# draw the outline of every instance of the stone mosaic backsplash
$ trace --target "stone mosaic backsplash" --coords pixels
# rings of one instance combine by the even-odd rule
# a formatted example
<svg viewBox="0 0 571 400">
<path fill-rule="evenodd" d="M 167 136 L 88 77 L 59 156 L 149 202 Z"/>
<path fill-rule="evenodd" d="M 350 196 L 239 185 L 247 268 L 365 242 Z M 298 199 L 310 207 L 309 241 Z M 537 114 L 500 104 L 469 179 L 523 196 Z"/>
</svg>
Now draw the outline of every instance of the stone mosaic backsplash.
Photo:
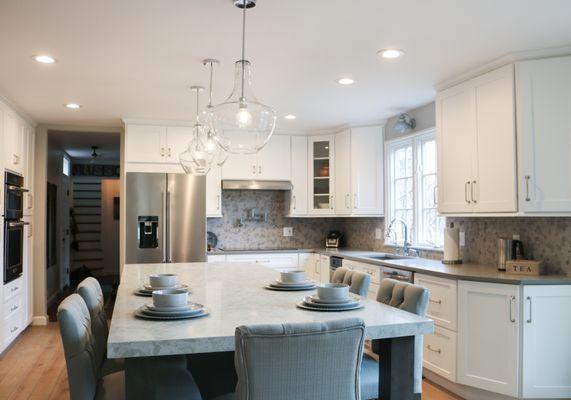
<svg viewBox="0 0 571 400">
<path fill-rule="evenodd" d="M 304 248 L 313 248 L 324 247 L 326 233 L 331 230 L 341 230 L 345 236 L 345 246 L 357 249 L 386 252 L 393 252 L 395 248 L 384 245 L 384 238 L 380 240 L 375 238 L 375 229 L 385 230 L 385 218 L 285 218 L 285 191 L 231 191 L 227 190 L 222 193 L 223 218 L 209 218 L 207 228 L 218 236 L 218 248 L 237 249 Z M 454 221 L 466 235 L 466 246 L 462 248 L 464 261 L 487 265 L 495 266 L 497 255 L 497 238 L 518 234 L 523 242 L 526 256 L 530 258 L 543 260 L 548 272 L 554 273 L 559 272 L 571 273 L 571 218 L 551 217 L 503 217 L 499 218 L 483 217 L 481 218 L 449 218 L 448 221 Z M 259 214 L 268 213 L 267 221 L 248 220 L 248 209 L 255 209 Z M 442 259 L 442 252 L 420 251 L 420 257 Z M 293 227 L 293 237 L 283 237 L 283 227 Z M 242 217 L 242 227 L 236 222 Z"/>
</svg>

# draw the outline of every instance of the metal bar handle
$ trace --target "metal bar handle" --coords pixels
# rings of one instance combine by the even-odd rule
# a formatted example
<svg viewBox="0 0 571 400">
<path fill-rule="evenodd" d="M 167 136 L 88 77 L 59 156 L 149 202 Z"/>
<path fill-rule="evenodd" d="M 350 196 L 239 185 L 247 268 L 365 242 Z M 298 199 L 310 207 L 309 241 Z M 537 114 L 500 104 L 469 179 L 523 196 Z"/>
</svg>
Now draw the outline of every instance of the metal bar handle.
<svg viewBox="0 0 571 400">
<path fill-rule="evenodd" d="M 354 208 L 357 209 L 359 208 L 359 203 L 358 194 L 355 193 L 354 196 Z"/>
<path fill-rule="evenodd" d="M 514 323 L 516 322 L 515 318 L 513 314 L 513 305 L 515 301 L 515 296 L 511 295 L 509 301 L 509 308 L 510 318 L 510 322 Z"/>
<path fill-rule="evenodd" d="M 527 296 L 526 299 L 529 303 L 529 317 L 526 322 L 528 323 L 532 323 L 532 298 L 529 296 Z"/>
<path fill-rule="evenodd" d="M 334 198 L 333 200 L 334 196 L 332 194 L 330 197 L 330 209 L 333 210 L 334 208 Z"/>
<path fill-rule="evenodd" d="M 294 195 L 292 196 L 293 204 L 293 210 L 296 210 L 296 196 Z"/>
<path fill-rule="evenodd" d="M 431 351 L 436 353 L 441 354 L 442 350 L 440 349 L 435 349 L 430 346 L 432 345 L 427 345 L 427 349 Z"/>
<path fill-rule="evenodd" d="M 526 194 L 525 201 L 528 202 L 532 199 L 530 199 L 529 190 L 529 186 L 530 176 L 528 175 L 525 176 L 526 190 Z"/>
<path fill-rule="evenodd" d="M 471 201 L 469 200 L 468 195 L 468 186 L 470 185 L 470 181 L 466 181 L 468 182 L 465 182 L 465 200 L 469 205 Z"/>
<path fill-rule="evenodd" d="M 474 187 L 475 187 L 477 183 L 475 179 L 471 184 L 471 196 L 473 203 L 477 203 L 477 201 L 474 194 Z"/>
<path fill-rule="evenodd" d="M 24 192 L 29 192 L 29 190 L 18 186 L 10 185 L 6 185 L 7 189 L 15 191 Z"/>
<path fill-rule="evenodd" d="M 437 300 L 429 299 L 429 302 L 440 305 L 442 304 L 442 300 L 441 299 Z"/>
<path fill-rule="evenodd" d="M 31 224 L 28 222 L 9 222 L 8 225 L 10 227 L 19 227 Z"/>
</svg>

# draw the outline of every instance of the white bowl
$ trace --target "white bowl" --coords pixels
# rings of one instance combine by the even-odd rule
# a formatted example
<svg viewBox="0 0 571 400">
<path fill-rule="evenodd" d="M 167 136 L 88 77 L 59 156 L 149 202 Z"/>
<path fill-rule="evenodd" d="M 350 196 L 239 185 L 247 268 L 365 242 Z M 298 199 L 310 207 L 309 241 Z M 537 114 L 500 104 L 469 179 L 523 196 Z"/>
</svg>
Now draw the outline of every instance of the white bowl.
<svg viewBox="0 0 571 400">
<path fill-rule="evenodd" d="M 188 291 L 185 289 L 165 289 L 163 290 L 157 290 L 152 292 L 153 305 L 160 308 L 171 307 L 182 307 L 188 304 Z"/>
<path fill-rule="evenodd" d="M 294 270 L 290 271 L 281 271 L 280 274 L 281 282 L 288 283 L 295 283 L 302 282 L 306 281 L 305 271 L 301 270 Z"/>
<path fill-rule="evenodd" d="M 149 282 L 151 287 L 156 288 L 166 288 L 175 286 L 177 282 L 177 278 L 176 274 L 170 274 L 165 273 L 161 274 L 153 274 L 149 276 Z"/>
<path fill-rule="evenodd" d="M 329 300 L 340 300 L 349 299 L 349 285 L 341 283 L 327 283 L 317 286 L 317 294 L 319 298 L 326 301 Z"/>
</svg>

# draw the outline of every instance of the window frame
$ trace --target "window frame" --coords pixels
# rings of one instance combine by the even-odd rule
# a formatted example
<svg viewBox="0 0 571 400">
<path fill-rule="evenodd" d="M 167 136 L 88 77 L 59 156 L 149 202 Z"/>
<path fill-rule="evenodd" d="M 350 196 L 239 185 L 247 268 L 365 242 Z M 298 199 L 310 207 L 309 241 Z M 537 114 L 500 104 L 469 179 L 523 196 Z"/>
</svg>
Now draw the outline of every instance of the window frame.
<svg viewBox="0 0 571 400">
<path fill-rule="evenodd" d="M 64 153 L 62 159 L 62 174 L 65 176 L 69 177 L 71 176 L 72 168 L 71 158 L 66 154 L 68 153 Z M 68 166 L 66 174 L 66 160 Z"/>
<path fill-rule="evenodd" d="M 412 146 L 412 188 L 413 206 L 412 210 L 413 218 L 413 227 L 409 226 L 409 236 L 408 240 L 413 248 L 436 250 L 442 250 L 442 247 L 437 245 L 426 242 L 420 242 L 420 231 L 423 227 L 422 214 L 423 207 L 422 202 L 421 186 L 424 175 L 421 169 L 421 162 L 419 150 L 424 142 L 434 140 L 436 143 L 436 128 L 432 127 L 410 135 L 389 140 L 385 143 L 385 180 L 386 184 L 385 197 L 385 245 L 393 247 L 401 247 L 403 243 L 394 241 L 392 235 L 389 237 L 386 236 L 390 222 L 395 216 L 394 192 L 395 192 L 394 164 L 393 155 L 400 148 Z M 435 158 L 436 165 L 435 200 L 436 211 L 438 206 L 438 200 L 436 194 L 438 187 L 437 175 L 438 169 L 437 152 Z"/>
</svg>

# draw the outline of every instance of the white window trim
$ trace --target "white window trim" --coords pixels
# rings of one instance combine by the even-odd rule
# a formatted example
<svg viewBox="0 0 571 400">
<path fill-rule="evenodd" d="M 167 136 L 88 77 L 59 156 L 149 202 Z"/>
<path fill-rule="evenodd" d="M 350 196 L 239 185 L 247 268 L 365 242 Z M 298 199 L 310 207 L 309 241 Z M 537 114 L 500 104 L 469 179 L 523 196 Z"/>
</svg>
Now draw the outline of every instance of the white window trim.
<svg viewBox="0 0 571 400">
<path fill-rule="evenodd" d="M 392 177 L 391 179 L 392 167 L 390 166 L 391 158 L 391 154 L 394 149 L 400 146 L 404 146 L 412 142 L 414 144 L 427 139 L 432 138 L 436 139 L 436 127 L 431 127 L 409 135 L 389 140 L 385 144 L 385 180 L 386 184 L 385 197 L 385 241 L 384 245 L 390 247 L 402 247 L 402 245 L 393 242 L 391 238 L 386 237 L 386 230 L 387 230 L 393 215 L 392 208 Z M 418 212 L 419 207 L 418 181 L 417 171 L 413 171 L 413 195 L 415 203 L 413 207 L 413 219 L 418 223 L 419 219 Z M 410 237 L 411 247 L 416 249 L 438 251 L 442 251 L 442 247 L 436 246 L 432 246 L 427 243 L 418 243 L 416 236 L 417 232 L 414 232 L 414 237 Z M 417 146 L 413 144 L 413 159 L 418 163 Z M 435 188 L 438 189 L 438 181 Z M 409 232 L 409 236 L 413 233 Z"/>
<path fill-rule="evenodd" d="M 72 173 L 72 166 L 71 157 L 66 153 L 64 153 L 62 159 L 62 174 L 65 176 L 70 177 Z M 65 161 L 63 160 L 67 160 L 69 168 L 68 170 L 68 174 L 65 173 L 64 169 Z"/>
</svg>

